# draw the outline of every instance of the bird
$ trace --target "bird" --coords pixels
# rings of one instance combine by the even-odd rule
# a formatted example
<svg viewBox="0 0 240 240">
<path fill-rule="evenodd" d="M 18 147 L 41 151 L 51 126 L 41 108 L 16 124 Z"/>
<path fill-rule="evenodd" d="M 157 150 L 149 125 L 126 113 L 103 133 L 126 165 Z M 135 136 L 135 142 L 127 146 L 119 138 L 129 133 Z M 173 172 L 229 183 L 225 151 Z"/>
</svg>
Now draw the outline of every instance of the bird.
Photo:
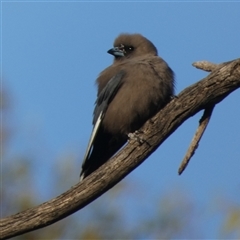
<svg viewBox="0 0 240 240">
<path fill-rule="evenodd" d="M 140 129 L 142 125 L 168 103 L 174 95 L 175 82 L 174 77 L 174 72 L 164 60 L 158 56 L 158 51 L 152 42 L 142 35 L 138 33 L 131 34 L 127 33 L 122 33 L 115 39 L 113 47 L 106 52 L 114 56 L 113 64 L 108 67 L 100 73 L 96 81 L 98 88 L 97 97 L 93 114 L 93 129 L 83 161 L 80 176 L 80 182 L 106 162 L 124 146 L 128 139 L 128 135 Z"/>
</svg>

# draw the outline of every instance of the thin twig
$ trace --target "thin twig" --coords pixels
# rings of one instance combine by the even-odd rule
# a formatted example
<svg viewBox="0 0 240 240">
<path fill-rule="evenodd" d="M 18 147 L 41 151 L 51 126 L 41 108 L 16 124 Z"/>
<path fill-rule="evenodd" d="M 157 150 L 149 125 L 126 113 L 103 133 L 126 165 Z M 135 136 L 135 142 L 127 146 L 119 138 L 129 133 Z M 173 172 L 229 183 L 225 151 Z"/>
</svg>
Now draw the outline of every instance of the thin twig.
<svg viewBox="0 0 240 240">
<path fill-rule="evenodd" d="M 211 72 L 219 66 L 220 65 L 216 64 L 206 61 L 196 61 L 198 62 L 194 62 L 192 65 L 197 68 L 208 72 Z"/>
<path fill-rule="evenodd" d="M 194 154 L 198 146 L 202 136 L 209 122 L 215 105 L 212 105 L 204 110 L 204 113 L 202 117 L 199 122 L 199 126 L 195 134 L 188 150 L 183 160 L 182 161 L 178 171 L 179 175 L 183 174 L 182 173 L 185 169 L 190 161 L 191 158 Z"/>
</svg>

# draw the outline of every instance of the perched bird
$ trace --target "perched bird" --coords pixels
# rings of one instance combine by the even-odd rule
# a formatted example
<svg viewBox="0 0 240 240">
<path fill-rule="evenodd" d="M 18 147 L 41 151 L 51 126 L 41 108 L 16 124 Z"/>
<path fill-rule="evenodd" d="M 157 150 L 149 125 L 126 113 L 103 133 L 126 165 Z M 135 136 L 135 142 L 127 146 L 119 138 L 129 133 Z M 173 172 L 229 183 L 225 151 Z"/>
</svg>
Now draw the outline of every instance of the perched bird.
<svg viewBox="0 0 240 240">
<path fill-rule="evenodd" d="M 98 85 L 98 91 L 96 103 L 93 116 L 93 129 L 82 165 L 82 170 L 80 176 L 80 181 L 93 172 L 113 156 L 126 142 L 128 138 L 128 134 L 136 131 L 150 118 L 168 103 L 174 94 L 174 73 L 164 60 L 158 56 L 157 50 L 151 41 L 139 34 L 120 34 L 114 42 L 114 47 L 107 52 L 115 57 L 113 64 L 102 71 L 96 81 Z"/>
</svg>

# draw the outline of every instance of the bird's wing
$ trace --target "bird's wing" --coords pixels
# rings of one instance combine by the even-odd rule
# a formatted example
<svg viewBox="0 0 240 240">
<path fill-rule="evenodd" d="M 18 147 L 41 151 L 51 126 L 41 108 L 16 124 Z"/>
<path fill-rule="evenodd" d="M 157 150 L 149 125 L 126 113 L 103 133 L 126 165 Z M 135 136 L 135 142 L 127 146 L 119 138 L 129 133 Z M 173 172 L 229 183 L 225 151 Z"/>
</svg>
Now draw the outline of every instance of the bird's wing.
<svg viewBox="0 0 240 240">
<path fill-rule="evenodd" d="M 93 123 L 94 126 L 92 132 L 88 145 L 84 158 L 83 162 L 83 166 L 87 160 L 88 159 L 92 149 L 94 142 L 96 136 L 109 104 L 115 96 L 117 92 L 121 86 L 123 82 L 123 78 L 125 74 L 124 70 L 120 70 L 115 76 L 111 78 L 103 89 L 100 93 L 96 101 L 96 105 L 94 110 Z"/>
</svg>

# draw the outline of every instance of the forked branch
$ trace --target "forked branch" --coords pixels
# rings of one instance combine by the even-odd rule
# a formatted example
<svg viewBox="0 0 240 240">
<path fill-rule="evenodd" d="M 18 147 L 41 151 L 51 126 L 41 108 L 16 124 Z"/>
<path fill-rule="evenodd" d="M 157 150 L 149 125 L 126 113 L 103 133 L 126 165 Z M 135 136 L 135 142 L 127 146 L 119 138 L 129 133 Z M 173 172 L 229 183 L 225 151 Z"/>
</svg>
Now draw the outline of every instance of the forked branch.
<svg viewBox="0 0 240 240">
<path fill-rule="evenodd" d="M 163 109 L 142 127 L 141 131 L 142 137 L 146 142 L 140 145 L 136 141 L 132 141 L 128 144 L 114 157 L 82 182 L 77 184 L 59 196 L 40 205 L 16 214 L 5 218 L 0 221 L 0 235 L 2 240 L 44 227 L 56 222 L 68 216 L 84 207 L 104 193 L 115 185 L 140 164 L 152 153 L 186 120 L 200 111 L 210 106 L 217 104 L 233 91 L 240 87 L 240 58 L 233 61 L 219 65 L 204 79 L 190 86 L 184 90 Z M 75 177 L 77 182 L 78 176 Z"/>
</svg>

